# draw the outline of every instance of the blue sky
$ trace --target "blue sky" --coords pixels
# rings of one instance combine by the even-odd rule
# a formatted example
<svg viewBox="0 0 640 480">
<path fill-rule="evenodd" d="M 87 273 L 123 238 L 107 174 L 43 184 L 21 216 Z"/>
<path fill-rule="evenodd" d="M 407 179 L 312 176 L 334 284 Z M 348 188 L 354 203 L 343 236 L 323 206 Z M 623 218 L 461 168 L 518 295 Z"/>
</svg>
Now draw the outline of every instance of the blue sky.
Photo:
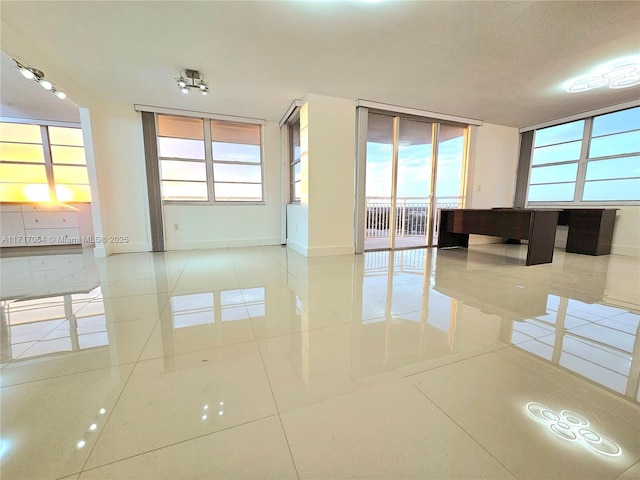
<svg viewBox="0 0 640 480">
<path fill-rule="evenodd" d="M 399 145 L 399 159 L 397 197 L 423 198 L 428 196 L 431 179 L 431 144 Z M 437 183 L 436 187 L 438 196 L 459 196 L 462 177 L 462 165 L 464 142 L 464 136 L 459 136 L 443 142 L 439 143 L 437 178 Z M 391 144 L 367 142 L 367 160 L 366 193 L 367 197 L 391 197 L 391 164 L 393 152 Z"/>
</svg>

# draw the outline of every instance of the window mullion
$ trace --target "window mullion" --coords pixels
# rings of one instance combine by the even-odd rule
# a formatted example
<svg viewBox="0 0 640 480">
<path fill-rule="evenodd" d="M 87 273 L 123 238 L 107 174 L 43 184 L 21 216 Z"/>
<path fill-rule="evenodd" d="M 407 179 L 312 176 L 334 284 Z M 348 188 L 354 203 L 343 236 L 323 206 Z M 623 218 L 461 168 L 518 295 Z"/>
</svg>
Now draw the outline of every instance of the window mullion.
<svg viewBox="0 0 640 480">
<path fill-rule="evenodd" d="M 209 197 L 209 203 L 211 204 L 215 203 L 214 178 L 212 142 L 210 120 L 208 119 L 204 119 L 204 132 L 206 173 L 207 179 L 207 189 Z"/>
<path fill-rule="evenodd" d="M 55 186 L 51 149 L 49 137 L 48 127 L 44 125 L 40 126 L 42 139 L 42 145 L 44 153 L 45 163 L 45 168 L 49 190 L 51 199 L 57 201 L 57 196 Z"/>
<path fill-rule="evenodd" d="M 585 119 L 582 144 L 576 179 L 576 184 L 574 196 L 574 202 L 580 202 L 583 200 L 584 186 L 586 176 L 587 164 L 593 119 L 593 117 Z"/>
</svg>

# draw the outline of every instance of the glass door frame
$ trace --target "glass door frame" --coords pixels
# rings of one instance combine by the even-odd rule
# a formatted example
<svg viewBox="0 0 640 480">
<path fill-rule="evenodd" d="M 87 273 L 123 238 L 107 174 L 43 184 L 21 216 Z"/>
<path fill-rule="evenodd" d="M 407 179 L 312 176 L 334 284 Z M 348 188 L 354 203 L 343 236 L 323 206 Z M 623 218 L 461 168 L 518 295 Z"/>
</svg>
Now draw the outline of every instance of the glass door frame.
<svg viewBox="0 0 640 480">
<path fill-rule="evenodd" d="M 433 247 L 437 228 L 437 200 L 436 189 L 440 128 L 442 124 L 463 127 L 464 129 L 461 191 L 461 205 L 464 209 L 467 185 L 470 125 L 482 125 L 480 121 L 449 116 L 441 119 L 409 113 L 373 108 L 358 103 L 356 110 L 356 170 L 355 240 L 356 254 L 364 253 L 365 249 L 366 225 L 366 171 L 367 167 L 366 160 L 369 112 L 393 117 L 393 141 L 392 180 L 389 234 L 389 246 L 385 250 Z M 405 247 L 397 248 L 395 244 L 396 228 L 397 228 L 395 215 L 397 210 L 396 205 L 399 127 L 401 119 L 416 120 L 432 124 L 431 150 L 432 149 L 431 173 L 425 245 L 418 247 Z M 466 123 L 460 123 L 454 120 L 461 120 Z"/>
</svg>

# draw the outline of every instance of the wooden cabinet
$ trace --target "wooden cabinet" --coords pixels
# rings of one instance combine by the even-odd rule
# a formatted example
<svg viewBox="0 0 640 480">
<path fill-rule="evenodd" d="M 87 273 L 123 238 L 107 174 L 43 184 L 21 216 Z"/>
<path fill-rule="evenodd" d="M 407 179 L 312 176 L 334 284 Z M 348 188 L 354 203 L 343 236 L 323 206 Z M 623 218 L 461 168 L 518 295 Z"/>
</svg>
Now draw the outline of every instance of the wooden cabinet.
<svg viewBox="0 0 640 480">
<path fill-rule="evenodd" d="M 588 209 L 566 209 L 560 214 L 559 225 L 568 225 L 566 252 L 573 253 L 593 255 L 605 255 L 610 253 L 612 241 L 616 212 L 617 209 L 601 209 L 592 208 Z"/>
</svg>

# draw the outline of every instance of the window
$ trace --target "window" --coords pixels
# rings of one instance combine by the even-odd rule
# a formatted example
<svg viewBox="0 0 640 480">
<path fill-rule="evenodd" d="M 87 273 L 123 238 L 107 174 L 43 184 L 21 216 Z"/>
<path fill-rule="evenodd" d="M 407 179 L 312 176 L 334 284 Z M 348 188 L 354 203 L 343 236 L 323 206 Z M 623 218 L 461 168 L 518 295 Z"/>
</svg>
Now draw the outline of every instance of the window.
<svg viewBox="0 0 640 480">
<path fill-rule="evenodd" d="M 286 201 L 290 204 L 300 203 L 302 194 L 302 135 L 306 132 L 302 132 L 301 117 L 300 119 L 302 102 L 301 100 L 294 100 L 280 122 L 283 144 L 284 173 L 283 177 L 284 187 L 288 191 Z"/>
<path fill-rule="evenodd" d="M 290 154 L 290 196 L 291 202 L 300 202 L 301 194 L 301 156 L 300 127 L 300 120 L 299 116 L 293 123 L 289 124 Z"/>
<path fill-rule="evenodd" d="M 533 149 L 529 181 L 528 202 L 553 203 L 626 202 L 640 202 L 640 107 L 637 107 L 537 130 L 534 135 Z"/>
<path fill-rule="evenodd" d="M 157 115 L 158 148 L 163 201 L 172 202 L 192 202 L 212 204 L 221 202 L 251 202 L 258 203 L 263 201 L 261 125 L 226 121 L 164 115 Z"/>
<path fill-rule="evenodd" d="M 82 133 L 81 128 L 10 123 L 0 123 L 0 202 L 87 202 L 91 200 Z"/>
</svg>

